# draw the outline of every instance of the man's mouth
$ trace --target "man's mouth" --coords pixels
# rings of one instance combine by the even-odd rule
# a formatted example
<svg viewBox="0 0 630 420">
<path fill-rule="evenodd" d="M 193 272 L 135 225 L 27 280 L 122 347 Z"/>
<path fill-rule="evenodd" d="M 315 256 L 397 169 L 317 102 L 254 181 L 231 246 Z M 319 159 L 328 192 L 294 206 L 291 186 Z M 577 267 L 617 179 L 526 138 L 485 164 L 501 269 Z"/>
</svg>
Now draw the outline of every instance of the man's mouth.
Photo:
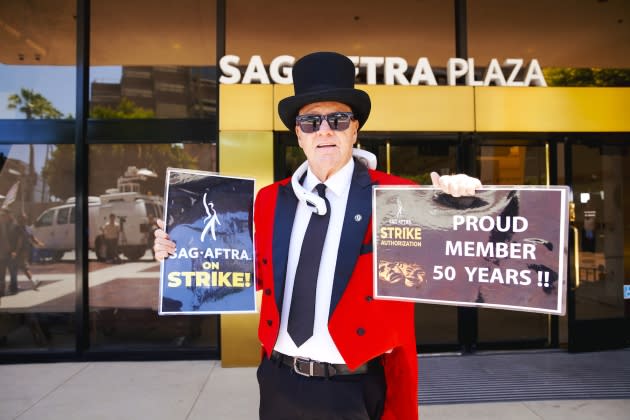
<svg viewBox="0 0 630 420">
<path fill-rule="evenodd" d="M 334 144 L 323 143 L 325 144 L 321 144 L 317 145 L 317 148 L 327 148 L 336 147 L 336 145 Z"/>
</svg>

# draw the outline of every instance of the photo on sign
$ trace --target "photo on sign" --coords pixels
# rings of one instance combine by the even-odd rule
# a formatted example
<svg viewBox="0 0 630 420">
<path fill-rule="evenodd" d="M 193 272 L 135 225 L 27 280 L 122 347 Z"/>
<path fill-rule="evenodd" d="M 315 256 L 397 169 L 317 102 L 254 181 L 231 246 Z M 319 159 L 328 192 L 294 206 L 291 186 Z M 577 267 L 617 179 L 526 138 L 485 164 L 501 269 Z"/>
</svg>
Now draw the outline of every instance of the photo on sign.
<svg viewBox="0 0 630 420">
<path fill-rule="evenodd" d="M 176 253 L 163 261 L 161 270 L 159 314 L 203 314 L 255 312 L 255 289 L 254 256 L 252 218 L 254 191 L 254 179 L 221 176 L 213 173 L 169 168 L 166 175 L 165 212 L 166 231 L 177 246 Z"/>
<path fill-rule="evenodd" d="M 455 197 L 432 188 L 422 187 L 375 187 L 373 193 L 374 216 L 373 223 L 375 294 L 377 298 L 455 305 L 507 309 L 560 315 L 565 313 L 568 242 L 568 187 L 498 187 L 486 187 L 470 197 Z"/>
</svg>

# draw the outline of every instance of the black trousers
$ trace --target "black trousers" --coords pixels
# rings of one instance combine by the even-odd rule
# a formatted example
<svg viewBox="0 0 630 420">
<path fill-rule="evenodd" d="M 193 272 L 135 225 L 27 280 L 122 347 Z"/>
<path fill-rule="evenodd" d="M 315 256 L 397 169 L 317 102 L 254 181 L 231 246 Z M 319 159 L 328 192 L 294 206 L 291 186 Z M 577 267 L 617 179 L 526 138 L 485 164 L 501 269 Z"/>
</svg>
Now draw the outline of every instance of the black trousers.
<svg viewBox="0 0 630 420">
<path fill-rule="evenodd" d="M 9 256 L 5 258 L 0 258 L 0 296 L 3 296 L 5 293 L 5 285 L 6 277 L 7 268 L 9 273 L 10 279 L 9 288 L 9 292 L 13 293 L 17 293 L 18 289 L 17 274 L 17 268 L 18 268 L 16 259 Z"/>
<path fill-rule="evenodd" d="M 118 259 L 119 255 L 118 248 L 118 240 L 117 238 L 115 239 L 105 239 L 106 253 L 106 258 L 109 259 Z"/>
<path fill-rule="evenodd" d="M 261 420 L 377 420 L 382 416 L 385 398 L 386 386 L 383 369 L 370 369 L 369 373 L 354 375 L 340 375 L 329 378 L 305 377 L 296 373 L 289 367 L 264 357 L 257 371 L 260 393 L 259 415 Z"/>
</svg>

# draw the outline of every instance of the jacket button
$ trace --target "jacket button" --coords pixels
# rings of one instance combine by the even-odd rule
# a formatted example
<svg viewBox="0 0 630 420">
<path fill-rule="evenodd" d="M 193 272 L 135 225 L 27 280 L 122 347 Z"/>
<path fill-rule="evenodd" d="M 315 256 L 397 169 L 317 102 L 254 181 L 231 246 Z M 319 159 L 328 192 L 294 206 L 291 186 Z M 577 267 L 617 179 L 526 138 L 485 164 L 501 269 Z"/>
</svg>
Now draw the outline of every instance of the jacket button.
<svg viewBox="0 0 630 420">
<path fill-rule="evenodd" d="M 263 257 L 262 262 L 265 266 L 267 263 L 267 259 L 265 258 L 264 259 Z"/>
<path fill-rule="evenodd" d="M 264 293 L 267 295 L 271 295 L 271 289 L 267 288 Z"/>
<path fill-rule="evenodd" d="M 360 327 L 361 328 L 358 328 L 356 332 L 358 334 L 356 335 L 362 336 L 366 333 L 365 332 L 364 328 Z"/>
<path fill-rule="evenodd" d="M 373 297 L 369 295 L 368 294 L 365 298 L 365 299 L 367 302 L 371 302 L 373 299 Z"/>
<path fill-rule="evenodd" d="M 272 322 L 273 324 L 272 320 L 267 320 L 267 322 L 268 326 L 272 326 Z"/>
</svg>

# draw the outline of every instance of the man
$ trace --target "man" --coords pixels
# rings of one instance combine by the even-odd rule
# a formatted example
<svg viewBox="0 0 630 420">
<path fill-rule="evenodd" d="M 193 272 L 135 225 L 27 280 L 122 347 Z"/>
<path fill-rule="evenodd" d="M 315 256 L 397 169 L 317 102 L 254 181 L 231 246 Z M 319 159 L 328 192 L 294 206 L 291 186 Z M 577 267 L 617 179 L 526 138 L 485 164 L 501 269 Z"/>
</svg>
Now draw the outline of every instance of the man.
<svg viewBox="0 0 630 420">
<path fill-rule="evenodd" d="M 280 101 L 278 108 L 280 117 L 289 130 L 294 130 L 308 160 L 292 177 L 263 188 L 257 196 L 254 213 L 257 277 L 257 286 L 263 292 L 259 329 L 263 357 L 257 373 L 260 389 L 260 419 L 417 419 L 417 361 L 412 302 L 374 301 L 372 282 L 371 218 L 373 185 L 410 184 L 407 180 L 371 170 L 352 157 L 358 131 L 367 120 L 371 107 L 370 98 L 365 92 L 354 89 L 355 67 L 348 58 L 336 53 L 313 53 L 297 61 L 293 68 L 295 95 Z M 464 175 L 442 178 L 432 173 L 433 182 L 447 193 L 472 195 L 481 182 Z M 175 251 L 175 246 L 161 229 L 156 234 L 156 258 L 162 259 Z"/>
<path fill-rule="evenodd" d="M 8 294 L 12 295 L 18 293 L 17 271 L 17 251 L 19 234 L 17 228 L 9 211 L 5 209 L 0 209 L 0 297 L 5 294 L 5 279 L 7 268 L 10 276 L 9 290 Z"/>
<path fill-rule="evenodd" d="M 155 236 L 155 231 L 159 228 L 156 222 L 155 216 L 149 213 L 148 217 L 147 228 L 147 246 L 151 251 L 153 260 L 155 260 L 155 252 L 154 248 Z"/>
<path fill-rule="evenodd" d="M 107 262 L 111 262 L 115 263 L 119 262 L 118 243 L 120 233 L 121 229 L 119 224 L 116 220 L 115 214 L 111 213 L 109 216 L 109 220 L 106 224 L 101 227 L 106 248 L 106 258 Z"/>
<path fill-rule="evenodd" d="M 17 254 L 16 258 L 17 264 L 17 269 L 23 271 L 32 284 L 32 289 L 37 290 L 40 283 L 38 280 L 34 280 L 29 265 L 30 264 L 33 246 L 41 247 L 45 244 L 34 236 L 32 229 L 27 223 L 28 219 L 25 213 L 20 213 L 17 218 L 17 229 L 18 235 Z"/>
</svg>

